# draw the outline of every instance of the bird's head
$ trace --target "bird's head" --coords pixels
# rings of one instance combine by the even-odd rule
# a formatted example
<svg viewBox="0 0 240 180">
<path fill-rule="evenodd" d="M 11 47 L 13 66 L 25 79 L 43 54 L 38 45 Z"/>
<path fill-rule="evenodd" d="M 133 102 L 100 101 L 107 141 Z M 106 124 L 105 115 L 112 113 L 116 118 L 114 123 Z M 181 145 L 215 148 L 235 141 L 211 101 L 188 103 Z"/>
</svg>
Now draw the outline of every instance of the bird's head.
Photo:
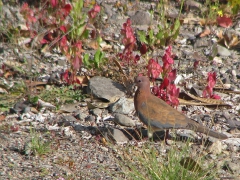
<svg viewBox="0 0 240 180">
<path fill-rule="evenodd" d="M 149 89 L 150 87 L 150 82 L 148 77 L 144 76 L 137 76 L 135 79 L 135 83 L 138 88 L 141 89 L 146 89 L 144 88 Z"/>
</svg>

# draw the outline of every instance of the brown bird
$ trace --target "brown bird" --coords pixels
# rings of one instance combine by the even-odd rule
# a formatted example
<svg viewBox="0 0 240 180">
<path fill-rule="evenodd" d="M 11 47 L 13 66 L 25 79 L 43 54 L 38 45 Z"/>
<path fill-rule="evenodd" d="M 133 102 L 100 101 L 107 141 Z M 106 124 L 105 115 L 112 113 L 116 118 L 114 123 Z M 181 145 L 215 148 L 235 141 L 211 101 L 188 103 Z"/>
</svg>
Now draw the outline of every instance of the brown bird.
<svg viewBox="0 0 240 180">
<path fill-rule="evenodd" d="M 152 94 L 150 90 L 150 83 L 148 78 L 144 76 L 139 76 L 135 78 L 135 82 L 138 87 L 134 97 L 134 104 L 137 114 L 139 118 L 144 124 L 148 126 L 148 136 L 151 137 L 154 131 L 159 131 L 165 129 L 188 129 L 202 133 L 220 139 L 227 139 L 228 137 L 224 134 L 213 131 L 208 128 L 203 126 L 192 120 L 188 118 L 183 114 L 173 108 L 165 102 Z"/>
</svg>

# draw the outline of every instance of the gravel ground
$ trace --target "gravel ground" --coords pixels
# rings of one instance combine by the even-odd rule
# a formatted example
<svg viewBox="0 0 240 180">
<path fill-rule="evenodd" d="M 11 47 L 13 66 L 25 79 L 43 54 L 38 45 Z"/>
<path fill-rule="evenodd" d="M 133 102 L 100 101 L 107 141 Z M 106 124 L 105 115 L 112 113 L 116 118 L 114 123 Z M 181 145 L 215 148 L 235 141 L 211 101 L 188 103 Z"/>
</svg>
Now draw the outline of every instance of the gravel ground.
<svg viewBox="0 0 240 180">
<path fill-rule="evenodd" d="M 148 142 L 135 137 L 137 131 L 141 131 L 145 137 L 146 131 L 138 120 L 134 113 L 132 98 L 123 93 L 120 97 L 127 97 L 122 104 L 127 107 L 120 112 L 109 108 L 92 108 L 85 102 L 77 101 L 56 111 L 55 107 L 58 103 L 53 104 L 46 101 L 40 103 L 43 108 L 31 107 L 21 98 L 14 96 L 14 107 L 0 114 L 0 179 L 85 179 L 128 179 L 122 165 L 118 159 L 118 155 L 122 153 L 126 144 L 133 144 L 140 149 L 142 142 Z M 232 26 L 226 29 L 216 25 L 204 26 L 199 25 L 200 14 L 204 11 L 203 5 L 198 1 L 186 1 L 183 10 L 183 20 L 178 37 L 172 45 L 172 52 L 176 55 L 175 64 L 178 69 L 179 86 L 183 92 L 195 90 L 202 90 L 201 85 L 206 84 L 207 73 L 213 71 L 217 73 L 218 84 L 226 87 L 224 91 L 215 89 L 216 93 L 220 95 L 225 105 L 202 106 L 181 104 L 177 109 L 184 112 L 189 117 L 227 135 L 229 139 L 220 142 L 210 137 L 208 141 L 211 143 L 210 150 L 205 152 L 209 157 L 209 163 L 215 161 L 220 167 L 218 171 L 218 179 L 240 178 L 239 164 L 240 160 L 240 137 L 239 133 L 240 125 L 240 63 L 239 46 L 237 45 L 229 49 L 218 41 L 217 33 L 223 31 L 230 37 L 235 36 L 239 38 L 240 22 L 237 17 Z M 61 83 L 59 76 L 68 66 L 66 58 L 56 51 L 43 53 L 29 49 L 18 44 L 0 40 L 0 65 L 8 67 L 15 74 L 1 75 L 1 106 L 6 102 L 12 102 L 12 98 L 5 89 L 22 80 L 34 79 L 38 81 L 45 82 L 52 78 Z M 111 48 L 105 51 L 107 57 L 111 57 L 112 53 L 122 51 L 120 31 L 124 22 L 130 17 L 134 29 L 147 30 L 150 24 L 154 30 L 160 23 L 158 19 L 159 13 L 156 8 L 156 1 L 127 2 L 123 1 L 119 4 L 115 1 L 98 1 L 102 8 L 101 23 L 100 29 L 103 39 Z M 2 12 L 5 18 L 1 20 L 0 27 L 10 23 L 15 27 L 26 24 L 19 12 L 20 3 L 9 4 L 3 1 L 4 6 Z M 195 133 L 184 130 L 170 131 L 171 137 L 177 135 L 196 139 L 192 149 L 199 148 L 200 137 Z M 50 142 L 49 151 L 43 155 L 37 155 L 33 147 L 33 138 L 38 139 L 43 143 Z M 179 10 L 179 4 L 171 0 L 166 7 L 166 12 L 170 19 L 176 16 Z M 164 52 L 163 48 L 154 48 L 151 56 L 160 60 Z M 29 74 L 18 71 L 19 67 L 35 73 L 37 77 L 29 78 Z M 172 147 L 165 145 L 158 139 L 152 145 L 168 149 Z M 212 33 L 203 37 L 198 36 L 208 28 Z M 192 66 L 196 60 L 201 61 L 196 71 Z M 85 51 L 91 54 L 96 51 L 85 46 Z M 100 83 L 96 89 L 104 88 L 106 84 Z M 182 147 L 184 142 L 178 141 L 176 146 Z M 149 10 L 154 12 L 153 21 L 150 15 Z M 106 94 L 110 93 L 109 87 L 105 88 Z M 119 119 L 123 116 L 114 113 L 124 114 L 123 121 Z M 169 140 L 170 144 L 174 145 L 173 140 Z M 4 73 L 2 69 L 0 74 Z M 19 39 L 14 42 L 19 42 Z"/>
</svg>

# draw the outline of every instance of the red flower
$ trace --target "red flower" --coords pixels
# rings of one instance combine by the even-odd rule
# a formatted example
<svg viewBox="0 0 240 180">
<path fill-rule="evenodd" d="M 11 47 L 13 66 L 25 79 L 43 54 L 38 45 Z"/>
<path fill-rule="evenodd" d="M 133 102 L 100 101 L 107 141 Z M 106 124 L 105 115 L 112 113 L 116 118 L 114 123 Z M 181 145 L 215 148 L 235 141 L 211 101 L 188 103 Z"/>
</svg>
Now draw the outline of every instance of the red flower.
<svg viewBox="0 0 240 180">
<path fill-rule="evenodd" d="M 95 5 L 94 8 L 91 9 L 88 13 L 89 18 L 94 19 L 100 11 L 101 9 L 102 8 L 98 5 Z"/>
<path fill-rule="evenodd" d="M 168 91 L 169 99 L 171 105 L 174 106 L 178 106 L 179 104 L 178 95 L 179 97 L 179 90 L 181 89 L 177 88 L 176 88 L 175 84 L 169 84 L 168 89 L 167 87 Z"/>
<path fill-rule="evenodd" d="M 215 86 L 216 82 L 216 72 L 211 73 L 210 71 L 208 74 L 208 78 L 207 79 L 209 87 L 212 88 Z"/>
<path fill-rule="evenodd" d="M 199 64 L 199 60 L 197 60 L 193 63 L 195 64 L 193 65 L 195 70 L 196 70 Z"/>
<path fill-rule="evenodd" d="M 62 9 L 63 14 L 65 17 L 68 16 L 72 8 L 70 4 L 66 4 Z"/>
<path fill-rule="evenodd" d="M 147 70 L 148 68 L 148 76 L 154 78 L 154 79 L 158 78 L 161 72 L 162 72 L 162 68 L 154 59 L 150 59 L 148 63 Z"/>
<path fill-rule="evenodd" d="M 127 51 L 133 51 L 133 48 L 134 50 L 136 40 L 134 34 L 133 30 L 131 26 L 131 22 L 130 18 L 128 18 L 126 23 L 123 24 L 123 29 L 121 29 L 121 33 L 124 37 L 122 41 L 125 46 L 124 52 Z"/>
<path fill-rule="evenodd" d="M 213 89 L 216 83 L 216 72 L 211 73 L 210 71 L 208 74 L 208 79 L 207 77 L 208 84 L 203 91 L 203 92 L 202 96 L 206 98 L 208 97 L 211 98 L 216 99 L 220 99 L 220 96 L 213 94 Z"/>
<path fill-rule="evenodd" d="M 147 50 L 147 48 L 146 44 L 142 44 L 141 49 L 140 47 L 140 52 L 142 55 L 146 54 Z"/>
<path fill-rule="evenodd" d="M 54 8 L 55 7 L 58 5 L 58 0 L 51 0 L 50 2 L 52 7 Z"/>
<path fill-rule="evenodd" d="M 168 78 L 171 84 L 176 78 L 176 75 L 177 71 L 178 70 L 174 69 L 168 74 Z"/>
<path fill-rule="evenodd" d="M 165 51 L 165 53 L 163 57 L 162 58 L 162 59 L 164 63 L 173 64 L 174 62 L 173 58 L 172 57 L 171 51 L 172 49 L 170 45 Z"/>
<path fill-rule="evenodd" d="M 169 79 L 168 78 L 164 78 L 164 79 L 160 86 L 160 89 L 164 89 L 168 87 L 167 86 L 169 85 Z"/>
</svg>

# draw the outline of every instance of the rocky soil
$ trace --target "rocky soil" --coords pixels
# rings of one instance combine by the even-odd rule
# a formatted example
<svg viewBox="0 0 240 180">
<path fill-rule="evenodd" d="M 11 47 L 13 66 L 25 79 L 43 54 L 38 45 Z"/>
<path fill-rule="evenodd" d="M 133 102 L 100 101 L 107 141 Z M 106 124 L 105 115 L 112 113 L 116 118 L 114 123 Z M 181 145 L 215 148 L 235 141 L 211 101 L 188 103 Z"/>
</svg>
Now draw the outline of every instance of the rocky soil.
<svg viewBox="0 0 240 180">
<path fill-rule="evenodd" d="M 16 43 L 5 42 L 3 38 L 0 42 L 0 65 L 9 68 L 9 75 L 0 75 L 0 83 L 1 95 L 0 104 L 4 109 L 8 103 L 14 105 L 10 108 L 6 108 L 0 115 L 0 179 L 124 179 L 128 179 L 126 172 L 117 158 L 122 152 L 126 144 L 133 144 L 141 149 L 141 142 L 147 142 L 147 130 L 135 115 L 132 94 L 127 93 L 126 87 L 120 81 L 122 74 L 115 71 L 112 78 L 95 75 L 90 78 L 82 88 L 86 98 L 59 106 L 60 99 L 55 98 L 55 102 L 51 102 L 54 93 L 49 95 L 49 101 L 38 99 L 37 105 L 29 103 L 26 99 L 30 93 L 36 94 L 30 90 L 19 96 L 7 90 L 19 83 L 30 79 L 38 82 L 38 86 L 48 89 L 57 84 L 56 89 L 62 89 L 60 75 L 68 66 L 66 58 L 57 51 L 49 52 L 42 52 L 26 48 L 20 45 L 17 39 Z M 194 120 L 226 135 L 230 138 L 221 141 L 195 132 L 184 130 L 171 130 L 169 135 L 173 138 L 187 137 L 193 140 L 193 150 L 200 147 L 202 138 L 209 142 L 206 152 L 210 162 L 215 162 L 219 168 L 216 179 L 240 179 L 240 173 L 240 91 L 240 57 L 238 45 L 227 49 L 228 42 L 218 43 L 217 32 L 223 31 L 230 37 L 235 36 L 239 38 L 240 34 L 240 21 L 236 18 L 231 28 L 223 28 L 214 24 L 207 26 L 199 26 L 200 16 L 205 4 L 200 1 L 186 1 L 184 7 L 182 15 L 182 23 L 178 37 L 172 45 L 172 52 L 176 55 L 175 65 L 178 70 L 178 84 L 181 89 L 181 98 L 185 98 L 188 103 L 182 102 L 178 109 Z M 119 5 L 114 1 L 98 1 L 102 9 L 102 16 L 100 30 L 103 38 L 102 49 L 106 48 L 105 53 L 108 58 L 115 52 L 121 52 L 123 48 L 121 44 L 121 36 L 120 31 L 127 18 L 131 18 L 134 30 L 147 30 L 150 26 L 154 29 L 160 24 L 155 1 L 146 1 L 134 2 L 122 1 Z M 193 93 L 197 96 L 201 96 L 204 82 L 206 85 L 207 72 L 217 72 L 218 88 L 213 91 L 223 99 L 223 104 L 204 104 L 197 101 L 192 102 L 187 94 Z M 4 25 L 7 21 L 15 27 L 24 25 L 25 21 L 19 12 L 20 3 L 11 4 L 3 1 L 3 5 L 0 31 L 4 31 Z M 164 132 L 158 132 L 154 137 L 152 145 L 168 149 L 177 144 L 179 147 L 184 146 L 184 141 L 177 141 L 169 140 L 170 146 L 166 146 L 163 142 Z M 39 156 L 33 148 L 33 138 L 50 143 L 49 152 Z M 166 12 L 171 19 L 177 16 L 179 9 L 179 4 L 171 0 L 166 7 Z M 154 48 L 151 56 L 160 60 L 164 52 L 164 48 Z M 212 33 L 202 37 L 198 36 L 208 28 Z M 84 47 L 86 52 L 92 54 L 96 52 L 91 47 Z M 196 71 L 192 66 L 196 60 L 201 61 Z M 21 69 L 31 72 L 35 77 L 31 77 Z M 154 18 L 147 12 L 153 10 Z M 62 99 L 68 94 L 63 92 Z M 16 87 L 15 92 L 22 91 Z M 82 73 L 87 70 L 83 66 Z M 0 74 L 5 73 L 1 69 Z M 128 78 L 133 80 L 133 76 Z M 142 133 L 142 137 L 137 136 Z"/>
</svg>

